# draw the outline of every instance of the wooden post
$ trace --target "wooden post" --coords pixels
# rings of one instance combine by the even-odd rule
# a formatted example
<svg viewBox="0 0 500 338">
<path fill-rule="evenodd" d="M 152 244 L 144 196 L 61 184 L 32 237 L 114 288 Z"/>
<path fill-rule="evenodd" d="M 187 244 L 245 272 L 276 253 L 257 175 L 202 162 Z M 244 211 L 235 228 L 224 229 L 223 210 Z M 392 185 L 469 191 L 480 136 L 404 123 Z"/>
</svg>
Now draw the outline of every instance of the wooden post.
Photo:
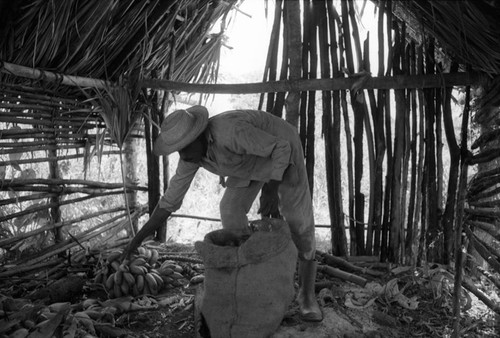
<svg viewBox="0 0 500 338">
<path fill-rule="evenodd" d="M 137 176 L 137 160 L 138 154 L 136 142 L 134 138 L 128 137 L 126 139 L 123 147 L 124 159 L 125 182 L 127 185 L 132 184 L 136 184 L 138 179 Z M 137 204 L 137 190 L 128 190 L 128 193 L 124 194 L 127 199 L 131 214 L 135 211 Z M 138 222 L 137 218 L 132 220 L 132 224 L 131 225 L 134 231 L 134 234 L 138 232 Z"/>
<path fill-rule="evenodd" d="M 343 256 L 348 255 L 347 240 L 344 224 L 344 220 L 341 175 L 341 142 L 340 138 L 341 132 L 341 103 L 339 91 L 333 91 L 332 96 L 332 123 L 325 128 L 325 141 L 328 140 L 331 146 L 326 148 L 326 153 L 331 154 L 331 158 L 330 162 L 331 172 L 328 174 L 331 180 L 329 186 L 330 190 L 328 194 L 331 224 L 331 232 L 332 254 Z M 336 24 L 339 17 L 337 12 L 334 7 L 332 1 L 327 1 L 327 8 L 330 38 L 330 57 L 332 65 L 332 77 L 337 78 L 341 77 L 340 66 L 340 61 L 337 55 L 338 37 Z"/>
<path fill-rule="evenodd" d="M 301 78 L 301 68 L 302 50 L 300 12 L 300 2 L 296 1 L 287 1 L 284 3 L 285 11 L 285 27 L 287 34 L 286 46 L 288 55 L 288 60 L 283 59 L 283 62 L 288 61 L 288 69 L 289 73 L 288 78 L 291 80 L 295 80 Z M 300 92 L 298 91 L 289 91 L 285 100 L 286 114 L 286 120 L 295 127 L 298 127 L 299 114 Z"/>
<path fill-rule="evenodd" d="M 50 209 L 50 216 L 52 223 L 57 223 L 61 221 L 61 213 L 59 204 L 60 200 L 60 196 L 59 193 L 50 198 L 50 203 L 54 205 Z M 58 161 L 53 161 L 48 163 L 49 165 L 49 172 L 50 178 L 55 179 L 60 179 L 59 174 Z M 59 227 L 54 230 L 55 239 L 55 243 L 59 243 L 64 241 L 63 233 Z M 55 147 L 48 150 L 49 157 L 57 158 L 57 148 Z M 56 138 L 47 141 L 50 144 L 57 145 Z M 52 112 L 52 120 L 56 117 L 53 115 L 57 114 L 57 110 L 55 108 Z M 54 136 L 57 132 L 57 128 L 54 123 Z"/>
</svg>

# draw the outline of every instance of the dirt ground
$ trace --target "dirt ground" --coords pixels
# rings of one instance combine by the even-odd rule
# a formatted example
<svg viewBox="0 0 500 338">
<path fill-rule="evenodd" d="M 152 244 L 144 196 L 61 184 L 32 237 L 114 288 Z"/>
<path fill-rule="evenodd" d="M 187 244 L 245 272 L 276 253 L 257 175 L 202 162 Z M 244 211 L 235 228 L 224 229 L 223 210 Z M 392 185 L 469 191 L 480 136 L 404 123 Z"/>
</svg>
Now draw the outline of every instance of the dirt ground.
<svg viewBox="0 0 500 338">
<path fill-rule="evenodd" d="M 295 303 L 291 305 L 290 309 L 272 338 L 330 338 L 341 337 L 345 338 L 380 337 L 388 338 L 409 337 L 451 337 L 453 320 L 450 314 L 445 310 L 437 308 L 433 301 L 422 299 L 421 308 L 417 310 L 403 310 L 396 305 L 374 304 L 364 309 L 354 309 L 345 306 L 344 301 L 341 297 L 337 297 L 323 306 L 324 320 L 319 323 L 310 323 L 301 321 L 297 313 L 298 309 Z M 196 337 L 194 317 L 194 293 L 177 291 L 178 300 L 169 307 L 158 310 L 130 313 L 116 323 L 129 331 L 128 337 L 143 338 L 189 338 Z M 500 318 L 474 298 L 472 308 L 462 315 L 461 324 L 461 337 L 498 337 L 500 330 Z M 172 293 L 166 296 L 172 298 Z"/>
<path fill-rule="evenodd" d="M 317 298 L 323 309 L 324 319 L 318 323 L 303 322 L 298 315 L 298 305 L 293 301 L 272 338 L 284 338 L 301 337 L 305 338 L 404 337 L 451 337 L 454 322 L 453 311 L 453 277 L 446 267 L 436 265 L 420 269 L 392 266 L 381 270 L 377 277 L 357 271 L 356 276 L 366 279 L 367 283 L 362 285 L 326 274 L 324 269 L 319 269 L 316 284 Z M 33 289 L 43 290 L 39 281 L 23 279 L 23 284 L 13 279 L 0 283 L 0 337 L 26 337 L 35 331 L 52 330 L 48 337 L 58 337 L 72 330 L 73 334 L 65 337 L 191 338 L 196 336 L 201 323 L 194 318 L 197 305 L 197 289 L 203 284 L 191 283 L 161 291 L 158 295 L 131 296 L 115 299 L 107 299 L 106 294 L 90 279 L 83 279 L 81 283 L 72 283 L 78 287 L 72 291 L 70 299 L 57 299 L 54 304 L 27 297 Z M 467 293 L 467 297 L 463 297 L 460 330 L 460 337 L 500 337 L 500 317 L 472 294 Z M 478 289 L 496 303 L 500 303 L 499 290 L 485 279 L 475 279 L 474 283 Z M 184 271 L 193 271 L 189 263 L 183 262 Z M 379 267 L 364 264 L 366 268 L 375 271 Z M 59 288 L 52 296 L 63 296 Z M 187 252 L 195 249 L 182 247 L 180 251 Z M 194 275 L 184 273 L 187 282 Z M 82 313 L 88 313 L 90 317 L 82 318 Z M 13 335 L 15 331 L 26 334 Z"/>
<path fill-rule="evenodd" d="M 417 293 L 418 305 L 416 309 L 406 309 L 394 301 L 386 300 L 380 297 L 356 308 L 350 300 L 353 295 L 363 293 L 366 289 L 341 280 L 336 280 L 320 275 L 319 284 L 334 282 L 330 288 L 324 288 L 317 293 L 324 315 L 323 321 L 319 323 L 310 323 L 302 321 L 298 315 L 298 307 L 296 303 L 292 303 L 280 326 L 271 338 L 331 338 L 340 337 L 344 338 L 379 337 L 451 337 L 453 322 L 448 294 L 439 298 L 424 288 L 410 287 L 404 292 L 408 294 Z M 164 296 L 169 297 L 179 297 L 168 307 L 157 311 L 139 312 L 127 315 L 127 319 L 123 321 L 124 327 L 131 331 L 129 337 L 144 338 L 148 337 L 155 338 L 165 337 L 174 338 L 196 337 L 195 329 L 199 323 L 194 323 L 195 290 L 188 288 L 183 290 L 178 289 Z M 500 317 L 472 295 L 470 308 L 463 313 L 460 321 L 461 337 L 498 337 L 500 332 Z"/>
</svg>

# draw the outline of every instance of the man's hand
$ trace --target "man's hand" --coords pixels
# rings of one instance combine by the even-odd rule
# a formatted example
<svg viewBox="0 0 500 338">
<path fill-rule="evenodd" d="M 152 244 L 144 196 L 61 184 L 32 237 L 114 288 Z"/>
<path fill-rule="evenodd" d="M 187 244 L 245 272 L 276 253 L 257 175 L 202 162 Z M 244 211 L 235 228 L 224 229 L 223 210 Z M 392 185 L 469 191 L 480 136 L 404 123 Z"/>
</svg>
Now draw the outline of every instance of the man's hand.
<svg viewBox="0 0 500 338">
<path fill-rule="evenodd" d="M 150 218 L 137 234 L 135 236 L 124 251 L 121 257 L 121 261 L 128 259 L 137 249 L 141 244 L 144 239 L 155 232 L 168 218 L 172 214 L 169 211 L 156 207 L 152 214 Z"/>
<path fill-rule="evenodd" d="M 271 180 L 263 186 L 262 191 L 260 198 L 260 206 L 258 212 L 263 217 L 277 218 L 281 218 L 279 210 L 279 201 L 278 190 L 280 182 L 275 180 Z"/>
</svg>

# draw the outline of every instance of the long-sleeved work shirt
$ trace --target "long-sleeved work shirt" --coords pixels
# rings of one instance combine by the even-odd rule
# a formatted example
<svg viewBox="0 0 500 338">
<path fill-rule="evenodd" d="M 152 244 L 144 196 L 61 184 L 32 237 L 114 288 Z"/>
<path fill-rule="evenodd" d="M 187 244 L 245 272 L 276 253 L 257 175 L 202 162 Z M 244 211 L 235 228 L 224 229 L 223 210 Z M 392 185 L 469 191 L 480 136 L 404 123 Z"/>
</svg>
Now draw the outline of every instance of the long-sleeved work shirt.
<svg viewBox="0 0 500 338">
<path fill-rule="evenodd" d="M 207 153 L 202 159 L 200 163 L 187 162 L 180 159 L 175 174 L 171 179 L 168 187 L 165 193 L 159 201 L 159 207 L 173 212 L 179 209 L 197 171 L 201 167 L 221 177 L 227 177 L 226 185 L 233 187 L 247 186 L 251 180 L 267 182 L 272 179 L 280 181 L 286 168 L 296 160 L 295 155 L 299 153 L 294 149 L 300 146 L 300 141 L 294 127 L 284 120 L 266 112 L 254 110 L 236 110 L 219 114 L 210 118 L 204 134 L 208 143 Z"/>
</svg>

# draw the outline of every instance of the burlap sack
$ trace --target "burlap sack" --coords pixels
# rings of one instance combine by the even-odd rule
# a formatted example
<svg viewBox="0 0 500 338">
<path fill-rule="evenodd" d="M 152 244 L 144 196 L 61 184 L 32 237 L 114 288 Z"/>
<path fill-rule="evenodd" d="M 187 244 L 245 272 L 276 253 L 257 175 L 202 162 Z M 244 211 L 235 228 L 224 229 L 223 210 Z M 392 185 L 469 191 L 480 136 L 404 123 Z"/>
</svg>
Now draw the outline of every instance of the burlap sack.
<svg viewBox="0 0 500 338">
<path fill-rule="evenodd" d="M 204 294 L 201 306 L 201 311 L 207 323 L 212 338 L 225 338 L 268 337 L 276 331 L 294 297 L 294 276 L 297 258 L 297 250 L 291 239 L 288 224 L 281 220 L 269 220 L 268 226 L 261 227 L 246 239 L 240 237 L 239 241 L 232 233 L 226 230 L 217 230 L 206 235 L 203 242 L 199 241 L 195 243 L 195 247 L 201 256 L 205 266 Z"/>
</svg>

